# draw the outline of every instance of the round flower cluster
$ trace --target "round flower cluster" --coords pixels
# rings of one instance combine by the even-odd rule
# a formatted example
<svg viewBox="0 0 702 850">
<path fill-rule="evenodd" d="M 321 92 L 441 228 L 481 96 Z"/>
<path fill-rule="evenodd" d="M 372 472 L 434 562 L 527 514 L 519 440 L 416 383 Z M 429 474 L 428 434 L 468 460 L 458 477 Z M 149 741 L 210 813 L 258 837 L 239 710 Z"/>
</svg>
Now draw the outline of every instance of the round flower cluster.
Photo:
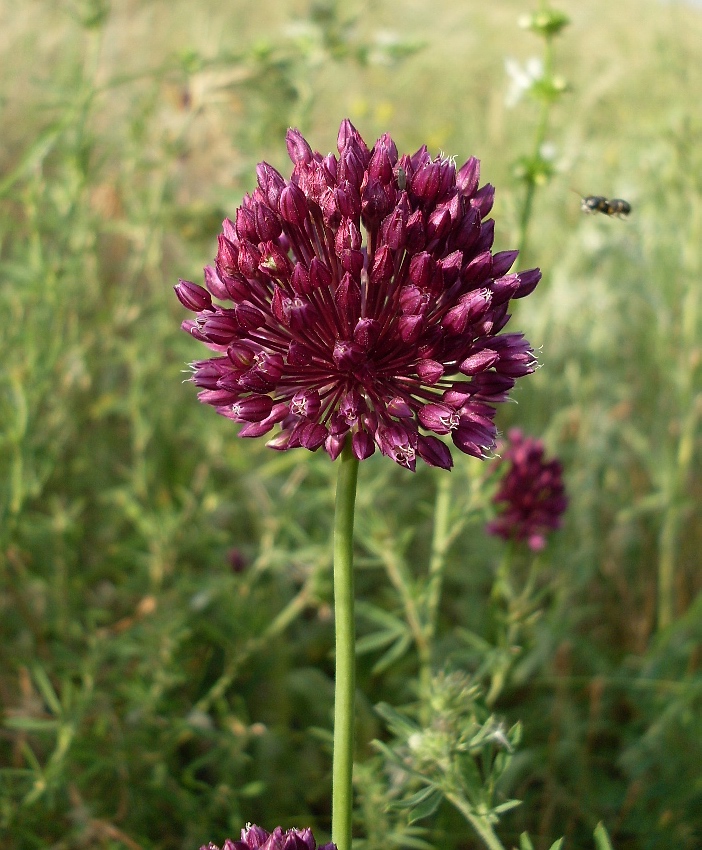
<svg viewBox="0 0 702 850">
<path fill-rule="evenodd" d="M 300 829 L 290 829 L 283 833 L 282 827 L 276 827 L 271 834 L 257 825 L 248 824 L 241 832 L 241 840 L 237 841 L 227 839 L 222 846 L 222 850 L 336 850 L 336 845 L 332 843 L 323 845 L 318 848 L 310 828 Z M 201 846 L 200 850 L 220 850 L 216 845 L 210 842 L 206 845 Z"/>
<path fill-rule="evenodd" d="M 186 280 L 174 287 L 182 304 L 197 315 L 182 327 L 218 355 L 191 364 L 200 399 L 242 426 L 240 437 L 261 436 L 281 427 L 267 445 L 279 451 L 301 446 L 313 451 L 323 446 L 334 460 L 349 438 L 355 458 L 365 459 L 378 450 L 412 471 L 418 459 L 449 470 L 453 463 L 445 435 L 463 452 L 483 459 L 495 446 L 494 405 L 505 400 L 516 379 L 533 371 L 537 361 L 522 334 L 500 334 L 509 320 L 509 301 L 531 293 L 541 277 L 538 269 L 508 274 L 518 252 L 492 253 L 494 222 L 488 218 L 495 190 L 488 184 L 479 189 L 479 161 L 472 157 L 458 170 L 452 158 L 431 157 L 424 146 L 411 156 L 400 156 L 390 135 L 382 135 L 370 151 L 349 120 L 342 121 L 338 136 L 338 156 L 315 153 L 297 129 L 287 131 L 287 148 L 294 167 L 289 181 L 265 161 L 257 166 L 258 185 L 237 210 L 234 220 L 225 219 L 214 266 L 205 268 L 206 289 Z"/>
<path fill-rule="evenodd" d="M 519 429 L 511 429 L 508 435 L 508 442 L 495 465 L 510 464 L 492 501 L 501 509 L 500 515 L 487 526 L 488 533 L 507 539 L 524 540 L 533 551 L 540 551 L 546 546 L 546 532 L 560 528 L 562 515 L 566 510 L 568 502 L 562 477 L 562 465 L 557 459 L 548 461 L 544 460 L 544 444 L 539 440 L 524 436 Z"/>
</svg>

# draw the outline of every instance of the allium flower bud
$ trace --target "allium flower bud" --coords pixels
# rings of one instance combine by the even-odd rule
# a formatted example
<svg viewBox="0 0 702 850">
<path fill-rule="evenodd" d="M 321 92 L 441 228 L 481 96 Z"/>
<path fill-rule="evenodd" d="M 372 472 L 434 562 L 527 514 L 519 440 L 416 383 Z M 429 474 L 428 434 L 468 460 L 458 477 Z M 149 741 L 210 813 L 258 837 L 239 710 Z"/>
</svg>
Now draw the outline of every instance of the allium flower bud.
<svg viewBox="0 0 702 850">
<path fill-rule="evenodd" d="M 308 208 L 306 199 L 304 194 L 300 188 L 294 184 L 290 183 L 282 190 L 280 197 L 280 213 L 283 220 L 297 227 L 302 226 L 308 213 Z"/>
<path fill-rule="evenodd" d="M 277 170 L 266 162 L 262 162 L 257 165 L 256 169 L 259 187 L 267 204 L 273 210 L 277 210 L 281 194 L 285 186 L 285 181 Z"/>
<path fill-rule="evenodd" d="M 236 233 L 239 240 L 247 239 L 256 242 L 258 241 L 258 234 L 256 226 L 256 221 L 254 213 L 249 209 L 242 206 L 237 209 L 236 216 Z"/>
<path fill-rule="evenodd" d="M 220 278 L 215 268 L 207 265 L 204 269 L 205 282 L 208 290 L 213 296 L 220 300 L 226 300 L 230 297 L 226 285 Z"/>
<path fill-rule="evenodd" d="M 487 531 L 508 540 L 513 539 L 523 541 L 535 552 L 546 547 L 546 532 L 559 528 L 568 503 L 562 478 L 562 467 L 558 460 L 545 461 L 543 442 L 530 437 L 525 437 L 519 429 L 509 431 L 507 445 L 501 449 L 501 456 L 494 462 L 497 468 L 508 467 L 493 501 L 500 511 L 499 516 L 487 525 Z"/>
<path fill-rule="evenodd" d="M 294 164 L 310 164 L 313 160 L 313 153 L 311 147 L 298 130 L 294 129 L 290 129 L 287 134 L 286 139 L 287 150 L 290 158 Z"/>
<path fill-rule="evenodd" d="M 181 279 L 174 289 L 179 300 L 188 309 L 197 312 L 204 310 L 214 310 L 210 293 L 205 289 L 197 284 Z"/>
<path fill-rule="evenodd" d="M 259 240 L 266 241 L 276 239 L 279 237 L 282 231 L 282 227 L 279 215 L 262 203 L 258 203 L 255 209 L 255 219 L 256 229 Z"/>
<path fill-rule="evenodd" d="M 231 238 L 222 233 L 218 237 L 218 241 L 219 249 L 215 260 L 217 268 L 221 275 L 229 275 L 238 273 L 239 269 L 238 263 L 239 251 L 233 240 L 237 238 L 235 233 L 231 233 Z"/>
<path fill-rule="evenodd" d="M 289 182 L 265 162 L 257 167 L 258 185 L 222 227 L 215 265 L 205 270 L 205 288 L 182 280 L 175 289 L 182 304 L 197 315 L 182 328 L 216 352 L 214 358 L 193 363 L 193 382 L 200 388 L 199 399 L 231 420 L 242 422 L 241 437 L 270 435 L 268 445 L 278 450 L 323 447 L 334 460 L 348 440 L 356 458 L 365 459 L 377 449 L 411 471 L 419 460 L 448 470 L 452 463 L 446 437 L 462 452 L 484 459 L 495 447 L 494 406 L 504 401 L 517 379 L 533 371 L 537 361 L 522 334 L 500 334 L 509 319 L 509 300 L 530 294 L 541 277 L 538 269 L 508 274 L 517 254 L 511 250 L 493 254 L 494 222 L 485 218 L 493 204 L 494 188 L 479 185 L 480 163 L 472 157 L 459 169 L 450 158 L 432 158 L 424 145 L 414 154 L 400 156 L 390 135 L 384 134 L 370 151 L 349 120 L 343 120 L 337 137 L 338 156 L 315 153 L 298 130 L 289 130 L 286 142 L 294 168 Z"/>
<path fill-rule="evenodd" d="M 440 160 L 428 161 L 419 169 L 415 173 L 412 179 L 411 186 L 412 192 L 424 201 L 428 205 L 432 204 L 436 199 L 439 194 L 441 187 L 441 183 Z"/>
<path fill-rule="evenodd" d="M 477 190 L 480 176 L 480 162 L 475 157 L 471 157 L 460 169 L 456 176 L 456 187 L 463 196 L 469 197 L 475 194 Z"/>
</svg>

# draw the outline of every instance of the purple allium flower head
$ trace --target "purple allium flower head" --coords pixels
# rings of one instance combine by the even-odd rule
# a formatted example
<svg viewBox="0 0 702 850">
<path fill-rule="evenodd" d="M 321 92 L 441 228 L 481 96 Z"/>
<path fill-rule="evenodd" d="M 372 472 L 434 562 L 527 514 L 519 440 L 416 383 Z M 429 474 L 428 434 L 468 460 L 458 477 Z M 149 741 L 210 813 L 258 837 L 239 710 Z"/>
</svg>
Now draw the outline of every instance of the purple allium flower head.
<svg viewBox="0 0 702 850">
<path fill-rule="evenodd" d="M 487 526 L 488 533 L 508 539 L 524 540 L 533 551 L 540 551 L 546 546 L 546 532 L 559 528 L 568 503 L 562 478 L 562 466 L 558 460 L 545 461 L 544 456 L 544 444 L 539 440 L 524 436 L 519 429 L 512 429 L 508 435 L 508 442 L 501 452 L 501 456 L 495 463 L 499 466 L 510 464 L 492 501 L 502 509 L 499 516 Z"/>
<path fill-rule="evenodd" d="M 257 825 L 248 824 L 241 832 L 241 839 L 237 841 L 227 839 L 222 846 L 222 850 L 336 850 L 336 845 L 332 843 L 326 844 L 318 848 L 310 828 L 290 829 L 284 832 L 281 827 L 276 827 L 271 834 Z M 221 850 L 217 845 L 211 843 L 201 846 L 200 850 Z"/>
<path fill-rule="evenodd" d="M 227 554 L 227 561 L 233 573 L 237 574 L 242 573 L 246 570 L 248 563 L 247 559 L 240 549 L 236 548 L 231 548 Z"/>
<path fill-rule="evenodd" d="M 197 317 L 182 324 L 184 329 L 215 352 L 215 357 L 190 364 L 200 400 L 242 426 L 240 437 L 258 437 L 280 428 L 267 444 L 278 451 L 301 446 L 313 451 L 323 446 L 334 460 L 348 438 L 357 459 L 369 457 L 376 449 L 412 471 L 418 457 L 430 465 L 451 469 L 451 452 L 439 436 L 450 436 L 458 450 L 483 459 L 495 446 L 494 405 L 505 400 L 516 379 L 533 371 L 537 360 L 521 333 L 500 334 L 509 320 L 509 300 L 530 294 L 541 277 L 538 269 L 508 274 L 517 254 L 513 251 L 492 253 L 494 222 L 487 219 L 495 192 L 489 184 L 479 188 L 479 161 L 472 157 L 458 170 L 452 158 L 431 158 L 425 147 L 402 157 L 388 134 L 381 136 L 371 151 L 348 119 L 342 122 L 338 136 L 338 156 L 316 153 L 297 130 L 288 130 L 287 148 L 294 167 L 289 182 L 267 163 L 258 164 L 258 187 L 244 199 L 233 220 L 225 219 L 214 266 L 205 268 L 205 287 L 183 280 L 175 288 L 179 301 Z"/>
</svg>

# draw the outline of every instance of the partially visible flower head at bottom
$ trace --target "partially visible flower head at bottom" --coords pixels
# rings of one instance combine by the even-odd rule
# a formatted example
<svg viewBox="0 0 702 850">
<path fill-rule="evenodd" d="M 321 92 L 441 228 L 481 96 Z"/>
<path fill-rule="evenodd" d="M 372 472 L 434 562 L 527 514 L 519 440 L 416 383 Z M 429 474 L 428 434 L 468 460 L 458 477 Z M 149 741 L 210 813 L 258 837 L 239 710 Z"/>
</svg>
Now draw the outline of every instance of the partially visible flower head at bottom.
<svg viewBox="0 0 702 850">
<path fill-rule="evenodd" d="M 241 839 L 236 841 L 227 838 L 222 846 L 221 850 L 336 850 L 336 845 L 332 843 L 322 845 L 318 848 L 310 828 L 298 829 L 290 829 L 284 832 L 281 827 L 277 827 L 270 833 L 255 824 L 248 824 L 241 831 Z M 212 843 L 201 846 L 200 850 L 220 850 L 218 846 Z"/>
<path fill-rule="evenodd" d="M 562 465 L 557 459 L 547 461 L 544 457 L 544 446 L 541 440 L 526 436 L 518 429 L 511 429 L 508 434 L 508 442 L 499 448 L 500 456 L 495 462 L 497 467 L 508 467 L 493 500 L 500 512 L 497 518 L 487 525 L 488 533 L 510 540 L 525 541 L 532 551 L 540 551 L 546 546 L 546 533 L 561 526 L 561 518 L 567 507 L 568 502 L 562 477 Z"/>
<path fill-rule="evenodd" d="M 539 269 L 510 273 L 517 251 L 492 252 L 495 222 L 488 218 L 495 193 L 490 183 L 479 187 L 480 161 L 471 157 L 459 169 L 452 158 L 430 156 L 425 145 L 411 155 L 399 155 L 392 138 L 384 133 L 370 150 L 350 121 L 342 121 L 337 138 L 338 156 L 314 151 L 298 130 L 288 130 L 287 148 L 294 167 L 289 181 L 265 161 L 257 166 L 258 185 L 230 219 L 224 221 L 214 265 L 205 269 L 205 287 L 183 280 L 174 289 L 182 304 L 197 315 L 182 327 L 217 355 L 190 363 L 200 400 L 242 426 L 240 437 L 262 436 L 280 428 L 266 445 L 279 451 L 301 446 L 313 452 L 321 447 L 335 460 L 348 440 L 359 461 L 378 451 L 413 471 L 418 457 L 430 465 L 451 469 L 451 452 L 441 437 L 449 437 L 461 452 L 485 459 L 495 446 L 495 405 L 506 400 L 517 379 L 535 370 L 536 360 L 528 342 L 519 333 L 501 334 L 508 321 L 510 300 L 530 294 L 541 277 Z"/>
</svg>

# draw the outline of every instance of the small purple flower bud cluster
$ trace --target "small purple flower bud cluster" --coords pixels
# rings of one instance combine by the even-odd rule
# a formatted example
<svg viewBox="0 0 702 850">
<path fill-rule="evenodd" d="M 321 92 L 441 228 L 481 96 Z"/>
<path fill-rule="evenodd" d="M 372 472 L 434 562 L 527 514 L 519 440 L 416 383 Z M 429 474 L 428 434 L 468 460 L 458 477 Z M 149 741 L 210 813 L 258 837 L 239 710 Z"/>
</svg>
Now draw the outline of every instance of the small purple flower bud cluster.
<svg viewBox="0 0 702 850">
<path fill-rule="evenodd" d="M 487 525 L 488 533 L 507 539 L 524 540 L 533 551 L 540 551 L 546 546 L 546 532 L 560 528 L 562 515 L 566 510 L 568 503 L 562 478 L 562 466 L 558 460 L 545 461 L 544 456 L 544 444 L 539 440 L 524 436 L 519 429 L 512 429 L 508 435 L 508 442 L 495 464 L 499 467 L 510 464 L 492 501 L 502 509 L 499 517 Z"/>
<path fill-rule="evenodd" d="M 452 158 L 431 158 L 424 146 L 411 156 L 400 156 L 390 135 L 383 135 L 370 151 L 350 121 L 343 120 L 337 137 L 338 156 L 315 153 L 297 129 L 287 131 L 287 148 L 294 167 L 289 182 L 266 162 L 257 165 L 258 184 L 231 219 L 225 219 L 214 266 L 205 268 L 205 287 L 183 280 L 174 289 L 183 306 L 197 314 L 182 327 L 218 355 L 191 363 L 200 400 L 242 426 L 240 437 L 262 436 L 281 426 L 267 445 L 280 451 L 300 446 L 313 451 L 323 446 L 334 460 L 349 438 L 355 458 L 366 459 L 377 449 L 411 471 L 419 457 L 429 465 L 452 468 L 450 448 L 439 437 L 449 436 L 460 451 L 484 459 L 495 446 L 494 404 L 505 401 L 517 378 L 532 372 L 537 364 L 531 348 L 521 334 L 499 334 L 509 320 L 509 301 L 531 293 L 541 277 L 538 269 L 508 274 L 518 252 L 492 253 L 494 222 L 488 218 L 495 190 L 489 184 L 479 188 L 479 161 L 472 157 L 458 170 Z"/>
<path fill-rule="evenodd" d="M 310 828 L 300 829 L 290 829 L 285 832 L 277 826 L 271 834 L 257 825 L 248 824 L 241 832 L 241 840 L 237 841 L 227 839 L 222 846 L 221 850 L 314 850 L 318 848 Z M 220 850 L 213 842 L 206 845 L 201 846 L 200 850 Z M 318 850 L 336 850 L 336 844 L 330 843 L 320 846 Z"/>
</svg>

